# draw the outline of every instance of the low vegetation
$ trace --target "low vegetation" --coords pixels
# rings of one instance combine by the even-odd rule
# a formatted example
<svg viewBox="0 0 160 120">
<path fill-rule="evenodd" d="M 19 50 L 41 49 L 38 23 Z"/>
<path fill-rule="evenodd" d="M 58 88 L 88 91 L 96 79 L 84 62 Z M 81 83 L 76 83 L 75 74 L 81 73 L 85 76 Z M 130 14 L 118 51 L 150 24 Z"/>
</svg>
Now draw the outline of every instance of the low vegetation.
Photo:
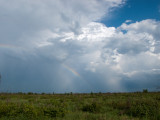
<svg viewBox="0 0 160 120">
<path fill-rule="evenodd" d="M 0 120 L 160 120 L 160 92 L 154 92 L 142 91 L 144 92 L 130 93 L 101 93 L 79 94 L 70 93 L 62 94 L 44 94 L 46 93 L 41 94 L 27 93 L 29 94 L 19 93 L 15 94 L 3 93 L 0 94 Z"/>
</svg>

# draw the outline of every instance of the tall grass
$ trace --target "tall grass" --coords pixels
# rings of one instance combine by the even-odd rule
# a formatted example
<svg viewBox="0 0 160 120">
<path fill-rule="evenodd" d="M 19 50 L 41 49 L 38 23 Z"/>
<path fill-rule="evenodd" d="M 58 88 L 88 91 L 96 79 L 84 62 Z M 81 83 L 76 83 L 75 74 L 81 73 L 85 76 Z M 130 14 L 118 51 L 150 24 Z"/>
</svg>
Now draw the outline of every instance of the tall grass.
<svg viewBox="0 0 160 120">
<path fill-rule="evenodd" d="M 151 93 L 147 92 L 143 93 L 103 93 L 81 94 L 72 94 L 74 93 L 66 94 L 38 94 L 30 93 L 26 94 L 22 93 L 16 94 L 0 94 L 0 120 L 37 120 L 79 120 L 124 120 L 160 120 L 160 92 Z"/>
</svg>

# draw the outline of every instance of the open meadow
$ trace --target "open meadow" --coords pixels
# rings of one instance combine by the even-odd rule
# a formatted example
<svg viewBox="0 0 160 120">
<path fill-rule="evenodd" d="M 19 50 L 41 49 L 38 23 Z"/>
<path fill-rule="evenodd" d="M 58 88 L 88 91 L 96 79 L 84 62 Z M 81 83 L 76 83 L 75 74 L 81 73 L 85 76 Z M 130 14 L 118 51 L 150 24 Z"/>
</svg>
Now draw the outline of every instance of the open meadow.
<svg viewBox="0 0 160 120">
<path fill-rule="evenodd" d="M 14 94 L 9 94 L 0 93 L 0 120 L 57 120 L 160 120 L 160 92 L 148 93 L 137 92 L 135 93 L 101 93 L 79 94 L 68 93 L 64 94 L 36 94 L 30 93 L 26 94 L 22 93 Z"/>
</svg>

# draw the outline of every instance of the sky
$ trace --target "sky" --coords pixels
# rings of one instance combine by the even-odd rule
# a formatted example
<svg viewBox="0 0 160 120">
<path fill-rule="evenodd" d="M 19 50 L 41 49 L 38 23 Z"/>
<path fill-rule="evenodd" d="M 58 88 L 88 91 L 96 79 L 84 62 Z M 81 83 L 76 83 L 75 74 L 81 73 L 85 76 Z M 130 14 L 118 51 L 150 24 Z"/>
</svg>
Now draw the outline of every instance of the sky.
<svg viewBox="0 0 160 120">
<path fill-rule="evenodd" d="M 35 92 L 39 93 L 43 92 L 50 93 L 62 93 L 71 92 L 78 93 L 99 92 L 127 92 L 142 91 L 143 89 L 147 89 L 151 91 L 157 91 L 160 85 L 160 0 L 76 0 L 6 0 L 0 0 L 0 72 L 1 76 L 0 87 L 0 92 Z"/>
</svg>

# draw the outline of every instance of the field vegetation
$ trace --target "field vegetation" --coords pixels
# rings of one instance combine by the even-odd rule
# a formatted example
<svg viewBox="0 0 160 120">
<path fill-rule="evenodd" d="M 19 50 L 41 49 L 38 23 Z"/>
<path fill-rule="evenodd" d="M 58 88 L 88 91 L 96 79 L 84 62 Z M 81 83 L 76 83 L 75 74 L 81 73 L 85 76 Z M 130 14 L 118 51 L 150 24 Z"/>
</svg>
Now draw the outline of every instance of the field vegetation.
<svg viewBox="0 0 160 120">
<path fill-rule="evenodd" d="M 62 94 L 48 94 L 42 93 L 43 94 L 30 93 L 32 92 L 26 94 L 22 93 L 13 94 L 9 93 L 0 93 L 0 120 L 160 120 L 160 92 L 153 92 L 143 91 L 145 92 L 125 93 L 101 93 L 79 94 L 70 93 Z"/>
</svg>

